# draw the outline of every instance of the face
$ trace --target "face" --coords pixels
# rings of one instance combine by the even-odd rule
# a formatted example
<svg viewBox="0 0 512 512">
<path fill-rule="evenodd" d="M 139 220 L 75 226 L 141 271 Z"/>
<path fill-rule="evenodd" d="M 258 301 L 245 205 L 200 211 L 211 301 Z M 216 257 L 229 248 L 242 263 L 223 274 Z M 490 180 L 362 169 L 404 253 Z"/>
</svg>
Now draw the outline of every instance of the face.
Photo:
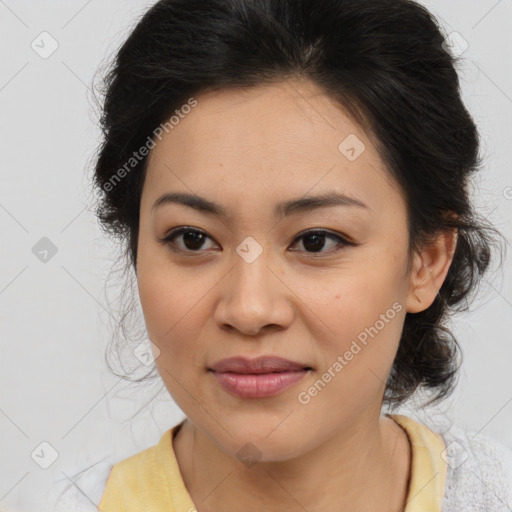
<svg viewBox="0 0 512 512">
<path fill-rule="evenodd" d="M 140 298 L 149 338 L 160 351 L 156 363 L 167 390 L 191 422 L 225 452 L 234 455 L 248 441 L 259 447 L 263 460 L 283 460 L 306 452 L 341 430 L 360 427 L 370 416 L 379 414 L 386 380 L 397 350 L 409 299 L 409 277 L 406 272 L 408 239 L 405 201 L 396 183 L 392 181 L 370 139 L 341 108 L 309 81 L 297 81 L 242 89 L 211 92 L 197 97 L 197 105 L 163 136 L 150 153 L 141 202 L 137 273 Z M 311 368 L 291 385 L 270 396 L 242 397 L 224 388 L 210 368 L 222 359 L 238 356 L 254 358 L 264 355 L 279 356 Z M 215 205 L 222 214 L 174 201 L 157 202 L 164 194 L 194 194 Z M 320 205 L 312 201 L 279 208 L 280 204 L 326 194 L 345 196 L 351 199 Z"/>
</svg>

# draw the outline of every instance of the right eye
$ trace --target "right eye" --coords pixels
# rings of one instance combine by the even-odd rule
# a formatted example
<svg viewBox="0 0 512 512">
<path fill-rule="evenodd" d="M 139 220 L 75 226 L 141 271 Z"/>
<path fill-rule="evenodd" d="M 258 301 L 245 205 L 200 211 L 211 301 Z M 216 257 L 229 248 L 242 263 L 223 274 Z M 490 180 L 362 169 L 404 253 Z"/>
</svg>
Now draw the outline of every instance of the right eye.
<svg viewBox="0 0 512 512">
<path fill-rule="evenodd" d="M 171 250 L 175 252 L 192 253 L 199 253 L 206 239 L 212 240 L 205 232 L 191 227 L 184 226 L 175 228 L 168 232 L 164 238 L 160 239 L 160 242 L 165 245 L 168 245 Z M 181 246 L 174 240 L 178 240 L 183 235 Z"/>
</svg>

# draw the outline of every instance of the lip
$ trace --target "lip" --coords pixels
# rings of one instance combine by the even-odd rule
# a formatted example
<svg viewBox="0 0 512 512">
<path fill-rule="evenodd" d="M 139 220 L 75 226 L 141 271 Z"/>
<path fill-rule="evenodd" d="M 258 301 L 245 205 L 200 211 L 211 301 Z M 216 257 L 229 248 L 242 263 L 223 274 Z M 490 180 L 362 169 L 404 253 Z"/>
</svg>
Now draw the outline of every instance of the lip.
<svg viewBox="0 0 512 512">
<path fill-rule="evenodd" d="M 237 357 L 220 360 L 209 369 L 219 384 L 228 392 L 242 398 L 261 398 L 275 395 L 295 384 L 313 369 L 308 365 L 275 356 L 263 356 L 253 359 L 242 357 Z"/>
<path fill-rule="evenodd" d="M 252 359 L 242 356 L 220 360 L 209 369 L 219 373 L 224 372 L 229 372 L 241 374 L 265 374 L 278 372 L 293 371 L 297 371 L 312 368 L 306 364 L 300 363 L 276 356 L 262 356 Z"/>
</svg>

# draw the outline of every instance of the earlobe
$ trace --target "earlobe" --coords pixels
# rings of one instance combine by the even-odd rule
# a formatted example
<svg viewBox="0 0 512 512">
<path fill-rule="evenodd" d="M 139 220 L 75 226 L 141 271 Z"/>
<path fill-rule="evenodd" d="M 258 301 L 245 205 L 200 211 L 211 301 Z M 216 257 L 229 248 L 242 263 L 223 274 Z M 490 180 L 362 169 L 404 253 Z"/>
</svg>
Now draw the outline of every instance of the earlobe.
<svg viewBox="0 0 512 512">
<path fill-rule="evenodd" d="M 445 279 L 452 262 L 456 247 L 458 235 L 457 230 L 453 230 L 444 232 L 435 240 L 424 248 L 421 253 L 415 255 L 415 263 L 414 268 L 411 274 L 411 286 L 406 303 L 406 311 L 412 313 L 417 313 L 427 309 L 434 301 Z"/>
<path fill-rule="evenodd" d="M 423 292 L 424 282 L 422 282 L 420 276 L 425 274 L 426 268 L 426 264 L 422 260 L 421 255 L 415 255 L 415 259 L 416 263 L 410 278 L 412 282 L 406 303 L 406 311 L 409 313 L 417 313 L 427 308 L 424 306 L 425 296 Z"/>
</svg>

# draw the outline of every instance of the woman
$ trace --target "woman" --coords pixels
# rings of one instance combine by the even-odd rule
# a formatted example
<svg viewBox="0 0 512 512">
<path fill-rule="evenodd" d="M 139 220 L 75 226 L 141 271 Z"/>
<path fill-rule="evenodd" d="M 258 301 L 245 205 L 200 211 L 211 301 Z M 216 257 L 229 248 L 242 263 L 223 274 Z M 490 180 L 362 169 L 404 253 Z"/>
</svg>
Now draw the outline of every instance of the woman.
<svg viewBox="0 0 512 512">
<path fill-rule="evenodd" d="M 136 277 L 141 305 L 159 376 L 187 418 L 164 433 L 157 445 L 111 465 L 97 480 L 95 495 L 103 512 L 135 511 L 306 510 L 407 511 L 511 510 L 512 452 L 502 444 L 480 436 L 472 439 L 454 428 L 440 433 L 404 415 L 382 413 L 383 405 L 395 407 L 423 389 L 435 403 L 450 394 L 461 362 L 456 341 L 444 324 L 449 313 L 463 306 L 490 264 L 494 229 L 477 216 L 468 197 L 469 177 L 479 168 L 477 127 L 461 101 L 455 61 L 433 16 L 423 7 L 409 0 L 160 0 L 144 15 L 119 51 L 107 77 L 103 122 L 104 137 L 95 169 L 95 183 L 102 195 L 98 215 L 104 228 L 121 239 Z"/>
</svg>

